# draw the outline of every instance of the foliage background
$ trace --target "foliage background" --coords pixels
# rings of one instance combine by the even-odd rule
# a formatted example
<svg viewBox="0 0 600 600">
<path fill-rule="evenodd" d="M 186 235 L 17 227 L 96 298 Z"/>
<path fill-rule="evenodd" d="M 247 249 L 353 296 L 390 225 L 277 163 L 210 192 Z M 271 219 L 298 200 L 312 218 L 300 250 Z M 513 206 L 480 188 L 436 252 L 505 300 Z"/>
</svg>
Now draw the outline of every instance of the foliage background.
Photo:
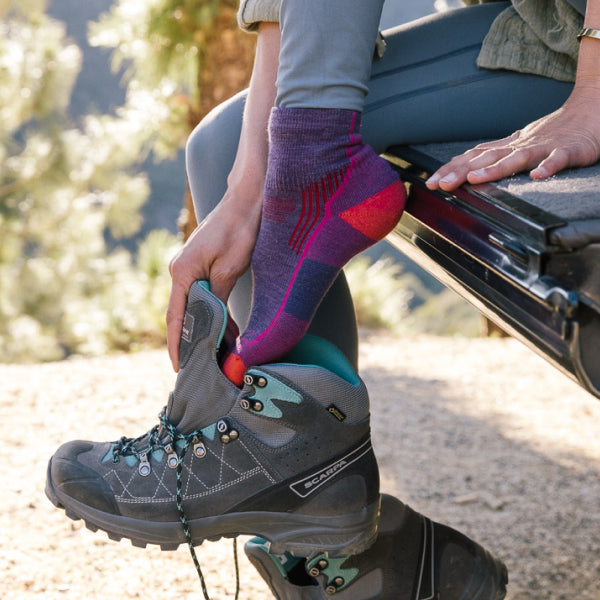
<svg viewBox="0 0 600 600">
<path fill-rule="evenodd" d="M 165 333 L 164 314 L 169 291 L 168 262 L 182 241 L 168 230 L 148 231 L 142 213 L 152 189 L 148 173 L 156 163 L 179 155 L 191 130 L 211 108 L 243 88 L 249 78 L 255 37 L 239 32 L 234 18 L 238 0 L 115 0 L 88 28 L 88 43 L 103 51 L 124 88 L 117 106 L 94 108 L 73 116 L 70 107 L 74 87 L 82 69 L 82 47 L 67 35 L 65 23 L 51 16 L 45 0 L 0 0 L 0 176 L 0 362 L 57 360 L 75 353 L 92 354 L 164 344 Z M 401 267 L 396 259 L 370 264 L 369 259 L 357 260 L 348 270 L 361 324 L 405 334 L 423 331 L 446 334 L 472 334 L 478 330 L 478 316 L 452 293 L 430 283 L 430 278 Z M 186 236 L 195 225 L 188 192 L 180 221 Z M 173 186 L 186 176 L 176 173 Z"/>
<path fill-rule="evenodd" d="M 142 223 L 141 208 L 149 196 L 149 181 L 140 164 L 151 154 L 157 161 L 173 154 L 183 145 L 192 125 L 201 117 L 205 104 L 200 90 L 215 68 L 210 66 L 210 47 L 217 35 L 216 21 L 226 19 L 229 31 L 235 30 L 233 2 L 135 1 L 121 0 L 89 30 L 91 43 L 112 47 L 114 68 L 124 68 L 127 83 L 125 103 L 108 114 L 86 114 L 75 124 L 68 114 L 70 97 L 83 60 L 80 48 L 66 36 L 64 24 L 48 16 L 44 0 L 4 1 L 0 6 L 3 19 L 0 31 L 0 117 L 4 126 L 0 135 L 0 361 L 54 360 L 75 353 L 97 353 L 164 342 L 164 312 L 169 286 L 167 264 L 179 241 L 165 231 L 150 232 L 133 254 L 119 243 L 138 234 Z"/>
</svg>

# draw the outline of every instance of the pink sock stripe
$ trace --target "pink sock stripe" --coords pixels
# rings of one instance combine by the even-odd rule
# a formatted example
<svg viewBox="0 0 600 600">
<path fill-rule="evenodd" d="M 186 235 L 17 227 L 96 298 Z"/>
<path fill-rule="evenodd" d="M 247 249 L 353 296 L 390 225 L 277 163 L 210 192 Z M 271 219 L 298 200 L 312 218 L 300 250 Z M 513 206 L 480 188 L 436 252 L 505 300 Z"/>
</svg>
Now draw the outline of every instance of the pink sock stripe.
<svg viewBox="0 0 600 600">
<path fill-rule="evenodd" d="M 310 223 L 314 217 L 312 215 L 318 212 L 318 198 L 315 197 L 312 186 L 307 188 L 308 192 L 309 202 L 309 210 L 304 223 L 300 231 L 292 249 L 298 252 L 302 244 L 302 240 L 308 227 L 310 227 Z"/>
<path fill-rule="evenodd" d="M 327 194 L 327 189 L 324 176 L 321 179 L 321 186 L 323 202 L 325 203 L 328 201 L 329 197 L 328 192 Z"/>
<path fill-rule="evenodd" d="M 299 254 L 307 237 L 318 220 L 321 214 L 321 199 L 324 204 L 329 201 L 334 192 L 331 176 L 329 173 L 326 178 L 322 176 L 320 183 L 316 182 L 311 186 L 302 190 L 302 213 L 289 241 L 287 245 Z M 312 202 L 314 197 L 315 215 L 307 229 L 311 212 L 313 212 Z M 307 194 L 311 201 L 308 216 L 306 216 L 306 200 Z M 342 175 L 342 183 L 345 176 L 346 175 Z"/>
</svg>

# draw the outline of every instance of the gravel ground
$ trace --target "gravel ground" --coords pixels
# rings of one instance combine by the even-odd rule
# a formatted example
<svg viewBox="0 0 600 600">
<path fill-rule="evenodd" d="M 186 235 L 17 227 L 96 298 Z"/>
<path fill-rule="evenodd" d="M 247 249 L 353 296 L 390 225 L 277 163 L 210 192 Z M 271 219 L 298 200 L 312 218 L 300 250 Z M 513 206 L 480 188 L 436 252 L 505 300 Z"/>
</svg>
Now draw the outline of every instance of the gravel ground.
<svg viewBox="0 0 600 600">
<path fill-rule="evenodd" d="M 364 333 L 361 354 L 361 371 L 371 391 L 374 445 L 381 465 L 383 490 L 394 494 L 428 516 L 463 530 L 504 559 L 510 571 L 509 600 L 600 600 L 600 403 L 513 339 L 390 338 Z M 190 557 L 183 546 L 176 552 L 134 548 L 127 540 L 117 543 L 70 520 L 46 500 L 43 491 L 47 460 L 61 442 L 76 438 L 104 440 L 139 434 L 153 425 L 174 381 L 164 350 L 94 359 L 77 359 L 38 366 L 0 365 L 0 412 L 5 446 L 0 463 L 0 598 L 78 600 L 152 598 L 200 599 L 202 595 Z M 198 550 L 213 600 L 233 598 L 234 575 L 231 557 L 231 540 L 204 544 Z M 263 600 L 272 596 L 244 558 L 240 543 L 242 588 L 241 599 Z"/>
</svg>

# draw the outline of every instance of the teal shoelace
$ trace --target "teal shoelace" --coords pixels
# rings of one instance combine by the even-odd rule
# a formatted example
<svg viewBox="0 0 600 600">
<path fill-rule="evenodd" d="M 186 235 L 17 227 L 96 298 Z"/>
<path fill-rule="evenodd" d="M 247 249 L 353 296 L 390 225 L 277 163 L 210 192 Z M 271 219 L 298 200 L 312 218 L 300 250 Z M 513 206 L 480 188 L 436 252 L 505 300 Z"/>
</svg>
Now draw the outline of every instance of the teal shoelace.
<svg viewBox="0 0 600 600">
<path fill-rule="evenodd" d="M 201 568 L 193 542 L 190 528 L 183 504 L 183 463 L 185 455 L 190 445 L 198 443 L 202 438 L 202 434 L 198 429 L 186 435 L 180 433 L 174 425 L 167 419 L 165 406 L 158 417 L 160 422 L 147 433 L 137 438 L 129 438 L 123 437 L 113 445 L 113 462 L 118 462 L 121 456 L 134 456 L 139 459 L 144 454 L 150 454 L 156 450 L 162 450 L 167 452 L 167 446 L 170 453 L 175 453 L 177 458 L 176 475 L 176 503 L 179 517 L 193 562 L 200 581 L 202 591 L 205 600 L 210 600 L 204 575 Z M 235 600 L 238 600 L 240 588 L 238 553 L 237 548 L 237 539 L 233 538 L 233 552 L 236 584 L 235 595 Z M 147 436 L 148 442 L 148 450 L 142 453 L 137 449 L 136 445 Z M 165 431 L 171 439 L 171 443 L 167 444 L 160 438 L 164 436 Z"/>
</svg>

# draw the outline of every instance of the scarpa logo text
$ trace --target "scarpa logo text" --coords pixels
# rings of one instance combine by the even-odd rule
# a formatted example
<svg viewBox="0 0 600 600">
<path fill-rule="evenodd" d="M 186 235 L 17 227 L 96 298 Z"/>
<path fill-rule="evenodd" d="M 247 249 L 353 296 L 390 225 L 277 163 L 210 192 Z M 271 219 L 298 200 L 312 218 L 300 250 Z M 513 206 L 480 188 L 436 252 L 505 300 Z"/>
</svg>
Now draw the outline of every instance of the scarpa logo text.
<svg viewBox="0 0 600 600">
<path fill-rule="evenodd" d="M 323 472 L 315 476 L 315 477 L 304 482 L 304 487 L 308 490 L 326 480 L 332 476 L 336 473 L 341 469 L 347 465 L 347 461 L 342 460 L 337 463 Z"/>
</svg>

